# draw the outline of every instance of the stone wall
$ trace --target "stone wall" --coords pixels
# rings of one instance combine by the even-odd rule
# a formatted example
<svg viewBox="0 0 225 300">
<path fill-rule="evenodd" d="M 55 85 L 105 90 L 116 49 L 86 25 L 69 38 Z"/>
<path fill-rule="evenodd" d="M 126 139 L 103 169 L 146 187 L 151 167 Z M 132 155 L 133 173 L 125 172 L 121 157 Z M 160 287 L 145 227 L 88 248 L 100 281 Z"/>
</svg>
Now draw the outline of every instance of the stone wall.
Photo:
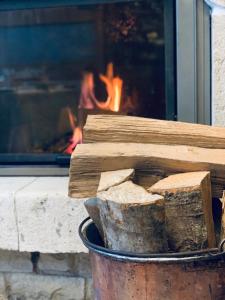
<svg viewBox="0 0 225 300">
<path fill-rule="evenodd" d="M 56 300 L 92 300 L 92 284 L 89 259 L 87 254 L 40 254 L 40 255 L 36 274 L 33 270 L 33 265 L 31 261 L 31 254 L 14 251 L 0 251 L 0 300 L 47 300 L 51 299 Z"/>
<path fill-rule="evenodd" d="M 212 1 L 215 5 L 212 10 L 212 24 L 211 28 L 212 32 L 212 125 L 225 126 L 225 0 L 215 0 Z"/>
<path fill-rule="evenodd" d="M 68 177 L 0 177 L 0 184 L 0 300 L 51 300 L 91 300 L 91 275 L 90 264 L 86 248 L 82 244 L 78 235 L 78 227 L 81 222 L 87 215 L 83 205 L 83 200 L 72 199 L 67 196 L 68 190 Z M 31 252 L 33 252 L 32 260 L 33 264 L 31 261 Z"/>
</svg>

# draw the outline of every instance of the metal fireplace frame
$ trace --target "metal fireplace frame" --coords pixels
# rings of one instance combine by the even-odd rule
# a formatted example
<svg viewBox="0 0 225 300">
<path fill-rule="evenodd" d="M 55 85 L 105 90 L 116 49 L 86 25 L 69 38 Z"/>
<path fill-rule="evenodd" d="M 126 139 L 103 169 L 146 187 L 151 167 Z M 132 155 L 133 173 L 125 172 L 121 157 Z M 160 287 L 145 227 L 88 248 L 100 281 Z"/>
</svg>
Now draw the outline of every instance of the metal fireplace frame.
<svg viewBox="0 0 225 300">
<path fill-rule="evenodd" d="M 171 120 L 177 120 L 210 124 L 211 120 L 211 103 L 210 52 L 210 9 L 205 0 L 164 0 L 164 19 L 165 41 L 165 86 L 166 108 L 166 119 Z M 0 154 L 0 176 L 67 176 L 70 159 L 70 155 L 56 154 L 32 154 Z M 0 11 L 29 9 L 40 8 L 51 8 L 55 7 L 80 5 L 109 3 L 130 2 L 134 0 L 47 0 L 32 1 L 28 0 L 14 0 L 10 1 L 4 0 L 0 2 Z"/>
</svg>

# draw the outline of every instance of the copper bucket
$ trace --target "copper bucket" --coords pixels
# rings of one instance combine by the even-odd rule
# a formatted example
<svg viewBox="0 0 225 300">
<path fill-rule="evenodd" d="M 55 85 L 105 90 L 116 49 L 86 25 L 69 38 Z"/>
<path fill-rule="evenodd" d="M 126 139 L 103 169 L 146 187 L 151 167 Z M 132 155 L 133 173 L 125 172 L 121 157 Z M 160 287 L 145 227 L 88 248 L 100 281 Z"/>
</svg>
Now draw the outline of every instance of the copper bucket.
<svg viewBox="0 0 225 300">
<path fill-rule="evenodd" d="M 79 233 L 84 244 L 89 250 L 91 259 L 95 300 L 195 300 L 225 300 L 225 253 L 222 251 L 223 245 L 219 248 L 195 252 L 181 253 L 151 254 L 138 254 L 121 252 L 110 250 L 105 248 L 97 230 L 94 224 L 89 222 L 91 218 L 87 218 L 80 224 Z"/>
</svg>

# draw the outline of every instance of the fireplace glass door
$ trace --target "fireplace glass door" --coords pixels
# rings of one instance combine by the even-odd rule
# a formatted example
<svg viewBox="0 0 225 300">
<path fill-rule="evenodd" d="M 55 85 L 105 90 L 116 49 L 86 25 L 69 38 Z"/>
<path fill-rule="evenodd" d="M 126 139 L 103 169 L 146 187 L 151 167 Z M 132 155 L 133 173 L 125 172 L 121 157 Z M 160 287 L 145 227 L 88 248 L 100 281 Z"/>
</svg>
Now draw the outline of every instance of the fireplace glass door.
<svg viewBox="0 0 225 300">
<path fill-rule="evenodd" d="M 0 8 L 0 152 L 0 163 L 63 163 L 68 162 L 70 155 L 77 144 L 82 142 L 82 130 L 88 114 L 119 114 L 163 119 L 167 118 L 168 104 L 175 116 L 174 99 L 168 100 L 166 93 L 166 64 L 170 63 L 172 68 L 173 49 L 172 40 L 174 27 L 170 21 L 165 27 L 165 20 L 172 19 L 173 15 L 165 15 L 165 5 L 163 0 L 117 1 L 74 1 L 56 4 L 52 0 L 50 5 L 40 5 L 43 1 L 32 1 L 30 7 L 18 5 Z M 170 90 L 174 89 L 172 77 L 174 76 L 173 71 L 170 75 Z M 173 1 L 168 1 L 171 13 Z M 170 45 L 167 50 L 165 44 L 169 41 Z"/>
</svg>

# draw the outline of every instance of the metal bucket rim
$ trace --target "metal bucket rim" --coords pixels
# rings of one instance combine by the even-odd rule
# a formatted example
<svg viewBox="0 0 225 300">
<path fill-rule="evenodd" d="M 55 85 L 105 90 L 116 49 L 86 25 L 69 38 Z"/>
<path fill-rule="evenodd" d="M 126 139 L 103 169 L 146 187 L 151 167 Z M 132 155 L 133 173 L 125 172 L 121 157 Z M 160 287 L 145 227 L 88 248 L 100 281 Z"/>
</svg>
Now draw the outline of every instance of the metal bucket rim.
<svg viewBox="0 0 225 300">
<path fill-rule="evenodd" d="M 222 241 L 219 248 L 206 249 L 197 251 L 184 252 L 174 253 L 133 253 L 129 252 L 112 250 L 105 247 L 100 246 L 89 241 L 86 235 L 87 228 L 94 222 L 88 222 L 92 219 L 89 217 L 84 219 L 79 226 L 79 235 L 84 245 L 91 251 L 110 258 L 121 261 L 142 262 L 174 263 L 192 262 L 196 261 L 205 260 L 214 260 L 225 259 L 225 252 L 223 251 L 223 247 L 225 240 Z"/>
</svg>

